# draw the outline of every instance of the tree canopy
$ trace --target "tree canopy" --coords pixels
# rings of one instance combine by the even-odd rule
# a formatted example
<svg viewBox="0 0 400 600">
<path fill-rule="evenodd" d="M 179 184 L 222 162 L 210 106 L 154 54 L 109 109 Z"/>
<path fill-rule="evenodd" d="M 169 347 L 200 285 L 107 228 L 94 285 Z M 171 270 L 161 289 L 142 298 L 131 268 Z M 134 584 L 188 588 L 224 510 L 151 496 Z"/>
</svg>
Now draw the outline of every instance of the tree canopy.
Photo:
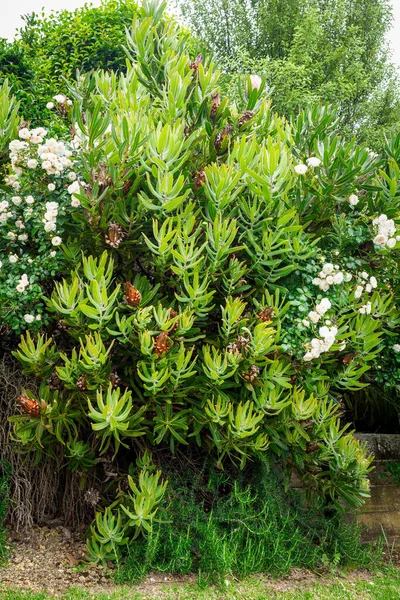
<svg viewBox="0 0 400 600">
<path fill-rule="evenodd" d="M 312 0 L 210 0 L 179 1 L 179 10 L 193 30 L 214 52 L 217 62 L 229 76 L 225 82 L 232 92 L 232 75 L 253 72 L 264 75 L 270 87 L 274 105 L 279 112 L 286 113 L 313 102 L 334 103 L 339 105 L 342 117 L 342 124 L 349 133 L 357 132 L 361 139 L 369 138 L 379 146 L 384 133 L 399 120 L 398 89 L 398 78 L 390 59 L 390 55 L 385 37 L 392 24 L 392 9 L 389 0 Z"/>
</svg>

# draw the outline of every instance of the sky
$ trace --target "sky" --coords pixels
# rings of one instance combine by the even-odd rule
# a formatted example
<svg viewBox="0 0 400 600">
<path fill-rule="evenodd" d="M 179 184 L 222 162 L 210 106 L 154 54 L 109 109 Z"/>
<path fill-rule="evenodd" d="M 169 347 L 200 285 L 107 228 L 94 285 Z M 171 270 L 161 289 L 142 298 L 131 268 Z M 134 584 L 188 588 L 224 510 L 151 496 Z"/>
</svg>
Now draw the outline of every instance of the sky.
<svg viewBox="0 0 400 600">
<path fill-rule="evenodd" d="M 14 36 L 15 30 L 23 24 L 20 15 L 26 14 L 32 12 L 40 13 L 43 6 L 47 11 L 65 9 L 72 10 L 83 5 L 86 0 L 0 0 L 0 38 L 7 38 L 11 40 Z M 391 44 L 393 52 L 393 61 L 400 67 L 400 0 L 392 0 L 395 20 L 393 28 L 389 35 L 389 41 Z M 100 0 L 92 0 L 92 4 L 96 6 L 100 4 Z"/>
</svg>

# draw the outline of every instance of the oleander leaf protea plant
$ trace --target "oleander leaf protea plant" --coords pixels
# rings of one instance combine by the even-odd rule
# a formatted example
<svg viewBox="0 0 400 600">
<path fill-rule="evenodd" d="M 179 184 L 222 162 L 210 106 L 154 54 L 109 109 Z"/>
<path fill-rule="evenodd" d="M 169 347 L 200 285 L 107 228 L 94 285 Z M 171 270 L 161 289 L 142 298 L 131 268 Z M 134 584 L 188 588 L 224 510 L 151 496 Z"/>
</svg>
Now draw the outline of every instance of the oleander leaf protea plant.
<svg viewBox="0 0 400 600">
<path fill-rule="evenodd" d="M 37 193 L 35 227 L 42 232 L 20 243 L 6 232 L 16 229 L 12 215 L 2 221 L 2 260 L 13 286 L 26 275 L 17 293 L 29 295 L 33 280 L 43 319 L 26 314 L 15 329 L 27 329 L 15 354 L 25 369 L 43 382 L 33 410 L 24 409 L 16 418 L 14 436 L 27 449 L 47 455 L 60 445 L 74 470 L 94 469 L 107 462 L 108 476 L 88 547 L 95 561 L 117 556 L 126 538 L 150 531 L 167 484 L 150 460 L 148 452 L 208 452 L 222 469 L 231 462 L 243 466 L 261 453 L 275 454 L 288 471 L 296 471 L 311 492 L 340 506 L 343 501 L 358 507 L 367 496 L 371 458 L 341 418 L 343 396 L 367 386 L 367 373 L 378 367 L 381 354 L 396 353 L 398 316 L 395 301 L 398 267 L 399 177 L 400 139 L 394 140 L 387 157 L 374 155 L 369 149 L 341 139 L 335 131 L 335 109 L 313 108 L 290 121 L 273 113 L 263 85 L 257 77 L 248 78 L 238 106 L 221 96 L 217 72 L 206 56 L 200 56 L 190 35 L 164 14 L 164 5 L 146 0 L 127 35 L 128 70 L 122 75 L 98 72 L 82 77 L 77 87 L 68 90 L 72 136 L 58 151 L 65 157 L 65 179 L 46 163 L 26 171 L 22 154 L 30 151 L 31 131 L 25 132 L 27 144 L 14 160 L 9 183 L 22 190 L 33 177 L 38 187 L 55 178 L 54 205 L 46 208 L 46 194 Z M 36 268 L 34 279 L 30 276 L 27 252 L 47 252 L 51 242 L 55 253 L 52 286 L 43 286 L 49 275 Z M 47 224 L 49 240 L 39 242 Z M 18 257 L 7 266 L 10 253 Z M 29 333 L 43 327 L 40 336 Z"/>
</svg>

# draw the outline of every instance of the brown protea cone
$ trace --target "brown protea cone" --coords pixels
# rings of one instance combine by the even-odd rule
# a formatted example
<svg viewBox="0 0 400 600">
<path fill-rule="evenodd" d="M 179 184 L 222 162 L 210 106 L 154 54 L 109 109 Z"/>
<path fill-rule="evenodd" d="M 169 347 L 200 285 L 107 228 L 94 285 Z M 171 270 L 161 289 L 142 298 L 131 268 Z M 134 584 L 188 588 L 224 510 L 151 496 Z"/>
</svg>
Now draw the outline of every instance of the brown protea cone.
<svg viewBox="0 0 400 600">
<path fill-rule="evenodd" d="M 260 372 L 260 369 L 255 365 L 251 365 L 248 370 L 247 372 L 243 372 L 241 373 L 243 377 L 246 381 L 253 382 L 258 376 Z"/>
<path fill-rule="evenodd" d="M 76 385 L 77 389 L 80 391 L 87 391 L 88 388 L 86 376 L 82 375 L 78 378 Z"/>
<path fill-rule="evenodd" d="M 240 353 L 240 349 L 238 344 L 235 342 L 231 342 L 233 343 L 228 344 L 227 348 L 226 348 L 228 352 L 230 352 L 234 354 L 238 354 Z"/>
<path fill-rule="evenodd" d="M 348 365 L 352 363 L 358 354 L 357 352 L 352 352 L 354 353 L 348 353 L 345 355 L 341 357 L 341 362 L 346 365 Z"/>
<path fill-rule="evenodd" d="M 84 497 L 84 501 L 88 504 L 94 506 L 95 506 L 99 503 L 100 499 L 100 496 L 99 491 L 93 488 L 88 488 L 85 493 Z"/>
<path fill-rule="evenodd" d="M 224 151 L 228 148 L 229 144 L 230 137 L 233 132 L 233 127 L 230 125 L 226 125 L 223 130 L 219 131 L 216 135 L 214 144 L 217 151 L 218 150 Z"/>
<path fill-rule="evenodd" d="M 169 348 L 168 343 L 168 334 L 164 331 L 162 331 L 156 338 L 154 344 L 154 350 L 158 357 L 160 358 L 164 353 L 168 351 Z"/>
<path fill-rule="evenodd" d="M 179 326 L 179 322 L 177 320 L 169 332 L 169 336 L 170 335 L 174 334 L 177 330 Z M 170 309 L 170 319 L 172 319 L 178 316 L 178 314 L 174 309 Z"/>
<path fill-rule="evenodd" d="M 319 448 L 318 444 L 317 443 L 313 443 L 309 442 L 306 445 L 306 453 L 308 454 L 316 452 Z"/>
<path fill-rule="evenodd" d="M 197 190 L 201 188 L 206 182 L 206 176 L 204 171 L 204 167 L 198 171 L 196 171 L 193 179 L 194 185 L 194 189 Z"/>
<path fill-rule="evenodd" d="M 243 351 L 241 350 L 247 351 L 249 348 L 249 338 L 242 335 L 239 335 L 236 341 L 236 343 L 239 349 L 239 351 Z"/>
<path fill-rule="evenodd" d="M 110 185 L 112 181 L 111 177 L 109 173 L 105 164 L 101 163 L 96 173 L 95 174 L 94 180 L 99 182 L 99 187 L 104 188 Z"/>
<path fill-rule="evenodd" d="M 238 123 L 240 127 L 249 121 L 253 118 L 254 114 L 252 111 L 248 110 L 246 110 L 240 118 Z"/>
<path fill-rule="evenodd" d="M 217 93 L 212 96 L 212 104 L 210 113 L 210 117 L 213 118 L 214 118 L 221 103 L 220 93 Z"/>
<path fill-rule="evenodd" d="M 54 372 L 48 377 L 47 382 L 48 385 L 51 390 L 55 390 L 59 389 L 62 385 L 62 383 L 56 372 Z"/>
<path fill-rule="evenodd" d="M 274 314 L 274 308 L 272 307 L 268 307 L 264 309 L 257 315 L 258 319 L 262 321 L 263 322 L 269 322 Z"/>
<path fill-rule="evenodd" d="M 119 224 L 115 222 L 110 222 L 108 226 L 108 230 L 105 236 L 105 241 L 110 247 L 114 248 L 118 248 L 125 236 L 125 234 L 123 230 Z"/>
<path fill-rule="evenodd" d="M 36 417 L 40 415 L 41 410 L 41 406 L 37 400 L 29 397 L 25 394 L 22 394 L 17 397 L 16 402 L 19 406 L 21 408 L 22 412 L 32 417 Z"/>
<path fill-rule="evenodd" d="M 119 387 L 122 381 L 118 374 L 114 371 L 110 373 L 109 378 L 108 378 L 112 385 L 113 389 L 115 389 Z"/>
<path fill-rule="evenodd" d="M 200 55 L 197 55 L 194 61 L 190 64 L 190 68 L 193 72 L 194 75 L 197 71 L 199 66 L 202 62 L 203 61 L 203 57 L 202 54 L 198 54 Z"/>
<path fill-rule="evenodd" d="M 141 301 L 141 294 L 130 282 L 126 282 L 125 285 L 125 299 L 128 305 L 131 306 L 139 306 L 139 305 Z"/>
</svg>

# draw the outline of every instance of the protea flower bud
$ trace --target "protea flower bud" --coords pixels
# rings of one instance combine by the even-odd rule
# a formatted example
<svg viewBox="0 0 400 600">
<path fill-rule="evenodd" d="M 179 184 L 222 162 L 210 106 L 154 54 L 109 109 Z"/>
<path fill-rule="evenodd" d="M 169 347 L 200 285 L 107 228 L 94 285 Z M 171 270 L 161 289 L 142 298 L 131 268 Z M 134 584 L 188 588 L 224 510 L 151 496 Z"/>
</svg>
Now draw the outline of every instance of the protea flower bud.
<svg viewBox="0 0 400 600">
<path fill-rule="evenodd" d="M 255 74 L 251 74 L 250 77 L 252 89 L 260 89 L 262 82 L 262 81 L 261 77 Z"/>
</svg>

